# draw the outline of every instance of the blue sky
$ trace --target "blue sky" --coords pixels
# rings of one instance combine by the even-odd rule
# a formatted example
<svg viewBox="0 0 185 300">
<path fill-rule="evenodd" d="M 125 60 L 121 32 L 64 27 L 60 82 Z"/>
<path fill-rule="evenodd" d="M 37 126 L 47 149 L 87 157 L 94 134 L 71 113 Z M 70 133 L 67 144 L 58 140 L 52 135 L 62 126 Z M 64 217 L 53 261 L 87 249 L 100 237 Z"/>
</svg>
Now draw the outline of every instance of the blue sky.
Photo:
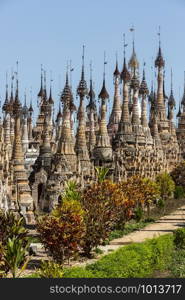
<svg viewBox="0 0 185 300">
<path fill-rule="evenodd" d="M 19 61 L 20 92 L 22 101 L 25 88 L 27 89 L 28 101 L 30 97 L 29 92 L 31 85 L 33 92 L 33 101 L 36 105 L 36 98 L 40 85 L 40 68 L 41 62 L 47 72 L 47 80 L 49 86 L 50 72 L 52 70 L 53 84 L 53 93 L 54 99 L 58 103 L 59 99 L 58 95 L 64 84 L 67 60 L 71 59 L 74 69 L 72 79 L 74 93 L 80 78 L 81 67 L 82 45 L 86 45 L 85 61 L 86 78 L 89 83 L 89 64 L 91 59 L 93 63 L 93 78 L 95 86 L 96 96 L 99 92 L 102 84 L 103 60 L 103 54 L 106 50 L 107 61 L 106 74 L 107 87 L 111 100 L 113 97 L 113 73 L 115 65 L 115 53 L 118 52 L 119 67 L 122 68 L 123 56 L 123 33 L 126 33 L 127 51 L 127 59 L 130 58 L 132 46 L 132 36 L 129 29 L 134 23 L 135 31 L 135 42 L 137 55 L 140 62 L 141 72 L 144 60 L 146 64 L 147 81 L 150 88 L 152 76 L 151 72 L 152 58 L 155 59 L 158 48 L 158 38 L 157 34 L 159 25 L 161 26 L 161 37 L 162 49 L 166 63 L 166 93 L 170 92 L 170 69 L 173 68 L 174 86 L 174 92 L 177 103 L 179 99 L 179 86 L 182 97 L 185 65 L 185 41 L 184 37 L 185 19 L 185 0 L 157 0 L 153 1 L 141 0 L 90 0 L 31 0 L 0 0 L 0 94 L 2 101 L 4 101 L 6 70 L 10 75 L 12 67 L 16 69 L 16 61 Z"/>
</svg>

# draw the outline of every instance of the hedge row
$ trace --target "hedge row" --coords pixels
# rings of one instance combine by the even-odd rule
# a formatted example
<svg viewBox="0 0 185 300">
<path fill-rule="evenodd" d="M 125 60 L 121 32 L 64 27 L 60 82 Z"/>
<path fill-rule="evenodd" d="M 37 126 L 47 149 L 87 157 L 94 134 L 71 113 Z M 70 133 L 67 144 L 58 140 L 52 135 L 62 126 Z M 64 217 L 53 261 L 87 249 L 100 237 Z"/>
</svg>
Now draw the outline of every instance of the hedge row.
<svg viewBox="0 0 185 300">
<path fill-rule="evenodd" d="M 130 245 L 125 246 L 110 254 L 103 257 L 95 263 L 88 265 L 84 268 L 80 267 L 74 267 L 69 269 L 65 269 L 64 276 L 66 278 L 132 278 L 139 278 L 148 277 L 152 275 L 154 271 L 159 270 L 165 270 L 171 261 L 174 247 L 173 240 L 173 236 L 169 234 L 148 240 L 142 243 L 134 243 Z"/>
</svg>

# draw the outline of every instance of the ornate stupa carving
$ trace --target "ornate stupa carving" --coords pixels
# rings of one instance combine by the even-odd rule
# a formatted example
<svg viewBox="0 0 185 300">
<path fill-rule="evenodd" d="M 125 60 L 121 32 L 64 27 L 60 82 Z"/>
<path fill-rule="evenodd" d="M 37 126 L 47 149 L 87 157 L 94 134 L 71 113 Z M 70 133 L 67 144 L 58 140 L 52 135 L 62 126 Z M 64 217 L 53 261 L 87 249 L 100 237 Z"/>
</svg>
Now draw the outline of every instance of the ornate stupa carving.
<svg viewBox="0 0 185 300">
<path fill-rule="evenodd" d="M 185 159 L 185 71 L 184 73 L 184 89 L 182 98 L 179 102 L 179 110 L 177 115 L 178 119 L 178 126 L 176 131 L 177 135 L 178 142 L 183 159 Z"/>
<path fill-rule="evenodd" d="M 6 80 L 5 100 L 2 107 L 3 115 L 0 119 L 0 209 L 18 211 L 25 217 L 27 223 L 33 223 L 33 209 L 40 211 L 50 212 L 60 201 L 61 195 L 68 180 L 74 180 L 83 188 L 95 179 L 95 166 L 109 167 L 109 176 L 116 181 L 122 180 L 134 175 L 153 178 L 160 172 L 171 171 L 185 156 L 185 83 L 184 87 L 184 94 L 179 104 L 178 119 L 178 128 L 176 128 L 174 117 L 175 103 L 175 95 L 171 77 L 171 90 L 168 97 L 166 96 L 165 85 L 167 79 L 164 68 L 165 62 L 162 54 L 160 41 L 155 65 L 157 70 L 157 81 L 153 77 L 151 92 L 149 93 L 147 85 L 147 77 L 145 73 L 147 66 L 143 68 L 143 76 L 139 76 L 139 62 L 137 58 L 133 38 L 133 51 L 127 68 L 125 53 L 126 45 L 124 40 L 124 56 L 122 73 L 119 72 L 117 61 L 114 73 L 114 85 L 113 100 L 110 117 L 107 116 L 107 103 L 110 98 L 105 81 L 105 67 L 107 63 L 104 57 L 103 85 L 98 97 L 100 102 L 96 101 L 94 79 L 92 79 L 92 65 L 90 75 L 90 87 L 88 92 L 84 69 L 84 47 L 83 50 L 81 78 L 77 88 L 77 98 L 74 102 L 71 83 L 72 79 L 68 80 L 68 68 L 66 74 L 66 80 L 63 91 L 60 95 L 60 103 L 58 111 L 54 109 L 55 105 L 54 90 L 50 82 L 50 90 L 47 88 L 46 73 L 41 67 L 41 84 L 37 104 L 31 99 L 29 109 L 25 102 L 23 108 L 19 100 L 18 79 L 16 83 L 16 91 L 14 92 L 13 82 L 14 76 L 12 76 L 10 90 Z M 77 123 L 75 118 L 77 108 Z M 70 66 L 70 72 L 74 70 Z"/>
<path fill-rule="evenodd" d="M 84 173 L 88 174 L 90 170 L 90 161 L 89 154 L 87 146 L 86 133 L 86 119 L 84 106 L 84 102 L 85 98 L 88 94 L 87 84 L 86 84 L 84 72 L 84 45 L 83 47 L 82 64 L 82 68 L 81 79 L 78 86 L 77 91 L 78 97 L 79 95 L 80 101 L 79 108 L 77 114 L 78 124 L 76 136 L 75 150 L 79 164 L 81 165 L 80 170 L 84 169 L 83 170 Z"/>
<path fill-rule="evenodd" d="M 110 141 L 110 136 L 109 138 L 108 132 L 106 118 L 107 107 L 107 103 L 106 103 L 109 98 L 109 95 L 106 88 L 105 83 L 105 65 L 106 63 L 104 58 L 104 66 L 103 83 L 101 91 L 99 95 L 99 99 L 101 99 L 101 111 L 99 127 L 99 131 L 97 137 L 96 144 L 94 150 L 94 157 L 95 163 L 96 165 L 109 164 L 112 160 L 112 149 Z"/>
<path fill-rule="evenodd" d="M 89 103 L 86 108 L 87 113 L 86 132 L 86 136 L 87 144 L 90 156 L 91 157 L 93 156 L 93 152 L 96 142 L 96 134 L 98 127 L 98 122 L 97 109 L 95 97 L 95 93 L 93 88 L 92 73 L 92 65 L 90 65 L 91 70 L 90 75 L 90 87 L 88 95 L 89 99 Z"/>
<path fill-rule="evenodd" d="M 113 75 L 114 77 L 114 97 L 112 111 L 109 120 L 108 127 L 108 131 L 111 138 L 115 137 L 116 133 L 117 133 L 120 120 L 121 116 L 121 104 L 119 87 L 120 81 L 120 73 L 118 67 L 118 62 L 116 59 L 116 67 Z"/>
<path fill-rule="evenodd" d="M 17 80 L 17 84 L 14 104 L 13 107 L 13 111 L 15 119 L 15 135 L 12 154 L 12 160 L 11 158 L 13 180 L 12 185 L 12 190 L 11 201 L 12 207 L 16 210 L 20 211 L 20 212 L 24 217 L 28 225 L 34 223 L 34 216 L 33 212 L 34 206 L 33 200 L 31 194 L 31 190 L 29 186 L 27 172 L 26 174 L 25 166 L 24 155 L 22 147 L 21 136 L 21 118 L 22 108 L 21 104 L 19 100 L 18 85 L 18 78 Z"/>
<path fill-rule="evenodd" d="M 28 149 L 29 145 L 28 130 L 28 108 L 26 102 L 26 94 L 25 97 L 25 101 L 22 111 L 22 117 L 23 115 L 22 123 L 22 138 L 21 136 L 22 143 L 23 153 L 25 154 Z"/>
</svg>

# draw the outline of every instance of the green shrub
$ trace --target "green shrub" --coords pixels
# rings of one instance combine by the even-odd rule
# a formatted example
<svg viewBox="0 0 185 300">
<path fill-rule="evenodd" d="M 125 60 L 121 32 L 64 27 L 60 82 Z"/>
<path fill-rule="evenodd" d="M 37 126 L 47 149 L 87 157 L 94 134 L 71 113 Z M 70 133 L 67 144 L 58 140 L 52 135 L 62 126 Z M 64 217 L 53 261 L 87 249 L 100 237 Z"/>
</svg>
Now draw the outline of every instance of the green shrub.
<svg viewBox="0 0 185 300">
<path fill-rule="evenodd" d="M 78 267 L 74 267 L 72 268 L 66 268 L 64 271 L 64 278 L 93 278 L 95 277 L 93 272 L 90 270 L 84 269 L 86 268 Z"/>
<path fill-rule="evenodd" d="M 27 235 L 28 231 L 25 229 L 24 224 L 24 219 L 17 216 L 11 212 L 5 212 L 1 210 L 0 211 L 0 242 L 4 245 L 6 244 L 9 238 L 11 239 L 15 237 L 18 239 L 25 240 L 27 241 Z"/>
<path fill-rule="evenodd" d="M 171 273 L 171 277 L 180 278 L 185 278 L 185 250 L 177 250 L 179 251 L 174 251 L 172 261 L 170 265 L 169 270 Z"/>
<path fill-rule="evenodd" d="M 87 269 L 92 271 L 96 274 L 97 271 L 103 274 L 103 277 L 111 277 L 109 278 L 118 277 L 126 278 L 129 277 L 144 277 L 151 274 L 151 269 L 149 263 L 151 259 L 152 254 L 149 248 L 142 245 L 137 244 L 133 244 L 132 247 L 126 247 L 124 250 L 120 249 L 114 252 L 109 255 L 104 257 L 97 262 L 91 265 L 87 266 Z"/>
<path fill-rule="evenodd" d="M 42 263 L 39 271 L 38 274 L 40 278 L 62 278 L 64 273 L 63 271 L 63 267 L 59 264 L 56 263 L 52 261 L 47 261 Z"/>
<path fill-rule="evenodd" d="M 24 224 L 24 219 L 17 216 L 11 212 L 0 211 L 0 277 L 5 277 L 9 271 L 13 277 L 19 277 L 26 267 L 29 260 L 28 254 L 28 250 L 30 243 L 30 239 L 28 236 L 28 231 L 24 228 L 25 222 Z"/>
<path fill-rule="evenodd" d="M 165 201 L 163 199 L 159 199 L 157 203 L 157 207 L 162 208 L 166 207 L 165 206 Z"/>
<path fill-rule="evenodd" d="M 176 186 L 175 188 L 174 195 L 175 199 L 178 199 L 183 198 L 185 193 L 184 192 L 184 188 L 181 186 Z"/>
<path fill-rule="evenodd" d="M 164 173 L 157 175 L 156 180 L 156 182 L 159 188 L 161 197 L 164 201 L 165 200 L 168 198 L 172 197 L 175 190 L 175 184 L 172 178 L 169 174 L 165 172 L 166 173 Z"/>
<path fill-rule="evenodd" d="M 107 238 L 112 230 L 115 226 L 115 224 L 122 222 L 125 217 L 125 213 L 128 209 L 129 204 L 125 198 L 123 192 L 119 189 L 117 185 L 109 180 L 105 180 L 100 183 L 95 183 L 90 186 L 86 188 L 81 199 L 82 206 L 85 212 L 85 216 L 84 216 L 86 227 L 86 233 L 84 237 L 84 242 L 83 249 L 86 256 L 89 257 L 91 256 L 91 250 L 96 247 L 103 243 Z"/>
<path fill-rule="evenodd" d="M 79 188 L 76 182 L 72 180 L 71 180 L 67 182 L 66 185 L 64 192 L 62 196 L 62 202 L 64 199 L 69 201 L 71 200 L 75 200 L 79 201 L 81 197 L 81 192 L 80 194 Z"/>
<path fill-rule="evenodd" d="M 108 175 L 109 169 L 110 168 L 100 167 L 95 167 L 95 170 L 97 175 L 97 179 L 99 183 L 101 183 L 105 180 L 107 173 Z"/>
<path fill-rule="evenodd" d="M 29 275 L 22 276 L 22 278 L 40 278 L 39 273 L 40 272 L 37 272 L 33 273 Z"/>
<path fill-rule="evenodd" d="M 3 248 L 5 249 L 4 254 L 3 261 L 4 259 L 5 264 L 10 272 L 13 278 L 18 277 L 20 277 L 21 274 L 25 269 L 28 263 L 29 259 L 28 255 L 27 257 L 29 245 L 29 240 L 26 245 L 25 245 L 21 239 L 20 240 L 15 237 L 14 237 L 11 239 L 9 238 L 5 247 Z"/>
<path fill-rule="evenodd" d="M 182 228 L 178 229 L 173 232 L 174 236 L 174 243 L 177 249 L 185 249 L 185 228 Z"/>
<path fill-rule="evenodd" d="M 148 239 L 148 243 L 152 248 L 152 254 L 153 252 L 152 258 L 152 262 L 151 262 L 154 268 L 154 270 L 165 270 L 171 260 L 174 247 L 173 240 L 173 236 L 171 235 L 165 235 L 149 240 Z"/>
<path fill-rule="evenodd" d="M 64 274 L 64 277 L 80 277 L 78 278 L 89 276 L 89 277 L 98 278 L 100 277 L 105 278 L 130 278 L 139 278 L 151 276 L 155 270 L 165 270 L 167 265 L 169 265 L 170 261 L 172 257 L 173 249 L 173 235 L 165 235 L 155 239 L 148 240 L 142 243 L 134 243 L 130 245 L 123 247 L 112 253 L 103 257 L 95 263 L 89 265 L 84 268 L 71 268 L 68 272 Z"/>
<path fill-rule="evenodd" d="M 97 254 L 103 254 L 104 251 L 97 247 L 94 249 L 94 252 Z"/>
<path fill-rule="evenodd" d="M 138 222 L 140 222 L 142 220 L 144 213 L 143 209 L 141 208 L 143 207 L 137 207 L 134 211 L 134 219 Z"/>
</svg>

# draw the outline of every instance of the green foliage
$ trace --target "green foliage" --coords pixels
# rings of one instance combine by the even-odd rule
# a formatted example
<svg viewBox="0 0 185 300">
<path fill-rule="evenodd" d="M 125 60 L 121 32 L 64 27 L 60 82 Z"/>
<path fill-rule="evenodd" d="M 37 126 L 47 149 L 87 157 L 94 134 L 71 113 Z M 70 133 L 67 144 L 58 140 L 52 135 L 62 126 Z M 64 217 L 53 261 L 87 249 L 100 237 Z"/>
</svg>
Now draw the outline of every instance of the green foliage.
<svg viewBox="0 0 185 300">
<path fill-rule="evenodd" d="M 142 220 L 143 214 L 143 207 L 147 207 L 148 218 L 150 215 L 150 208 L 151 204 L 159 198 L 160 193 L 158 185 L 153 181 L 150 179 L 146 178 L 142 178 L 138 176 L 132 176 L 134 177 L 130 177 L 127 181 L 124 181 L 119 184 L 119 188 L 124 192 L 125 196 L 128 200 L 129 206 L 133 209 L 129 212 L 134 215 L 133 217 L 138 221 Z M 134 213 L 133 211 L 134 208 Z"/>
<path fill-rule="evenodd" d="M 102 254 L 103 253 L 103 249 L 102 251 L 101 249 L 97 247 L 97 248 L 94 249 L 94 252 L 97 254 Z"/>
<path fill-rule="evenodd" d="M 35 272 L 29 275 L 23 276 L 21 277 L 23 278 L 40 278 L 39 272 Z"/>
<path fill-rule="evenodd" d="M 2 278 L 6 277 L 6 275 L 8 271 L 9 270 L 5 264 L 4 257 L 5 250 L 3 245 L 2 244 L 1 242 L 0 245 L 0 278 Z"/>
<path fill-rule="evenodd" d="M 94 263 L 86 266 L 86 268 L 71 268 L 69 272 L 63 276 L 66 277 L 86 277 L 85 271 L 91 272 L 90 275 L 95 278 L 101 277 L 103 278 L 107 277 L 108 278 L 130 278 L 139 278 L 151 276 L 154 270 L 164 270 L 169 263 L 172 257 L 173 249 L 173 237 L 168 234 L 147 241 L 142 243 L 135 243 L 121 248 L 108 255 L 102 257 L 101 259 Z"/>
<path fill-rule="evenodd" d="M 185 195 L 184 188 L 181 186 L 176 186 L 175 188 L 174 195 L 175 199 L 179 199 L 184 197 Z"/>
<path fill-rule="evenodd" d="M 64 259 L 68 259 L 76 254 L 80 249 L 83 237 L 85 233 L 84 217 L 84 213 L 79 202 L 75 200 L 67 201 L 69 200 L 64 200 L 61 206 L 54 211 L 52 215 L 43 217 L 38 219 L 37 229 L 40 234 L 41 241 L 57 263 L 62 264 Z"/>
<path fill-rule="evenodd" d="M 6 244 L 8 239 L 12 239 L 13 237 L 17 237 L 17 239 L 27 240 L 27 235 L 28 231 L 25 229 L 24 224 L 24 219 L 17 216 L 17 217 L 11 212 L 7 212 L 5 213 L 4 211 L 0 210 L 0 242 L 4 245 Z"/>
<path fill-rule="evenodd" d="M 11 273 L 13 278 L 18 277 L 20 277 L 21 274 L 25 269 L 28 263 L 29 259 L 29 257 L 27 257 L 28 249 L 29 245 L 29 241 L 27 241 L 27 244 L 24 243 L 24 246 L 23 244 L 23 240 L 13 237 L 12 239 L 8 238 L 7 245 L 6 243 L 3 260 Z M 20 271 L 17 270 L 21 267 Z"/>
<path fill-rule="evenodd" d="M 41 265 L 39 272 L 38 271 L 39 278 L 62 278 L 64 274 L 62 265 L 56 263 L 52 261 L 46 261 L 48 262 L 43 262 Z"/>
<path fill-rule="evenodd" d="M 86 268 L 78 267 L 74 267 L 72 268 L 66 268 L 64 271 L 64 278 L 93 278 L 95 277 L 93 272 L 90 270 L 84 269 Z"/>
<path fill-rule="evenodd" d="M 152 247 L 152 251 L 153 255 L 152 254 L 152 259 L 151 263 L 153 267 L 153 270 L 165 270 L 166 268 L 169 264 L 172 258 L 173 251 L 174 249 L 173 236 L 168 234 L 169 235 L 163 235 L 157 238 L 152 239 L 147 241 L 148 245 Z"/>
<path fill-rule="evenodd" d="M 157 175 L 156 179 L 156 183 L 157 183 L 159 187 L 160 193 L 162 199 L 165 200 L 168 198 L 172 197 L 175 190 L 175 184 L 172 178 L 169 174 L 165 172 L 166 173 L 164 173 Z"/>
<path fill-rule="evenodd" d="M 171 276 L 169 277 L 181 278 L 185 278 L 185 250 L 177 250 L 179 251 L 174 251 L 172 261 L 169 267 L 169 271 L 171 272 Z"/>
<path fill-rule="evenodd" d="M 134 219 L 138 222 L 140 222 L 143 217 L 144 213 L 142 207 L 137 207 L 134 211 Z"/>
<path fill-rule="evenodd" d="M 178 229 L 173 232 L 174 236 L 174 243 L 177 249 L 185 249 L 185 228 L 180 228 Z"/>
<path fill-rule="evenodd" d="M 108 172 L 109 172 L 109 168 L 101 167 L 95 167 L 95 170 L 97 174 L 98 182 L 98 183 L 102 183 L 105 179 Z"/>
<path fill-rule="evenodd" d="M 79 201 L 81 196 L 81 194 L 78 187 L 77 183 L 74 181 L 71 180 L 67 182 L 66 185 L 64 192 L 62 196 L 62 200 L 64 199 L 69 201 L 70 200 L 74 200 Z"/>
<path fill-rule="evenodd" d="M 157 207 L 162 208 L 166 207 L 165 206 L 165 201 L 163 199 L 159 199 L 157 203 Z"/>
<path fill-rule="evenodd" d="M 82 206 L 85 212 L 84 218 L 86 226 L 86 233 L 83 240 L 84 240 L 83 249 L 85 254 L 89 257 L 92 249 L 100 245 L 107 238 L 109 234 L 120 219 L 124 219 L 125 211 L 126 200 L 122 191 L 118 189 L 117 185 L 105 179 L 102 183 L 96 183 L 87 188 L 84 192 L 82 199 Z"/>
<path fill-rule="evenodd" d="M 28 232 L 24 226 L 24 219 L 14 215 L 12 212 L 8 212 L 0 211 L 0 277 L 3 276 L 5 277 L 8 272 L 10 271 L 13 277 L 19 277 L 26 267 L 29 260 L 28 253 L 28 248 L 30 244 L 30 238 L 27 237 Z"/>
</svg>

